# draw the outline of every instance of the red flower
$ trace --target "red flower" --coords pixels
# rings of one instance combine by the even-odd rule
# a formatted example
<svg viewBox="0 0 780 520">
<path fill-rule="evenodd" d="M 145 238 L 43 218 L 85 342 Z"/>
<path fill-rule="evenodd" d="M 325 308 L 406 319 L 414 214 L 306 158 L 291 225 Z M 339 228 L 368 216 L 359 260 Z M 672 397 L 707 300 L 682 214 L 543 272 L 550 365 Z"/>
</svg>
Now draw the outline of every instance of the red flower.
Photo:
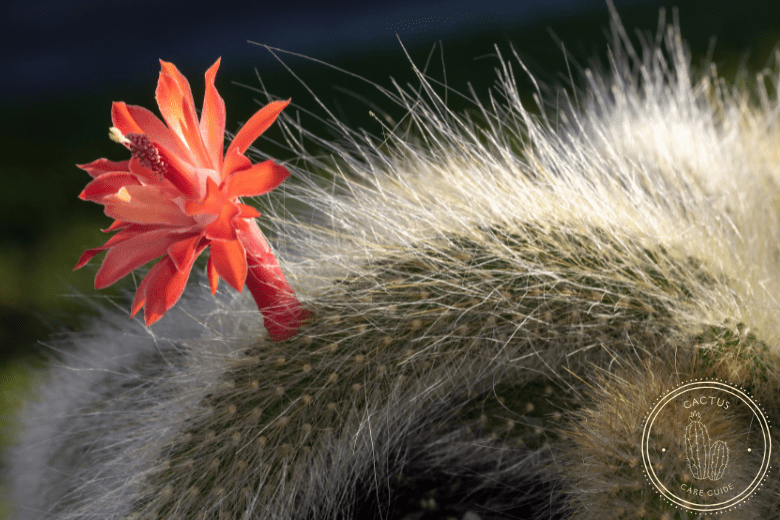
<svg viewBox="0 0 780 520">
<path fill-rule="evenodd" d="M 180 298 L 194 262 L 206 247 L 210 248 L 207 270 L 211 291 L 215 294 L 220 276 L 240 293 L 246 283 L 264 317 L 265 326 L 273 339 L 282 340 L 291 337 L 310 314 L 301 307 L 254 218 L 260 215 L 255 209 L 240 202 L 238 197 L 262 195 L 279 186 L 289 175 L 288 170 L 270 160 L 254 165 L 243 153 L 274 121 L 289 101 L 274 101 L 262 108 L 242 127 L 222 156 L 226 107 L 213 84 L 220 59 L 206 73 L 206 89 L 202 115 L 198 121 L 189 84 L 172 63 L 163 62 L 155 96 L 166 125 L 146 108 L 113 102 L 110 137 L 132 151 L 129 161 L 115 162 L 103 159 L 79 166 L 94 178 L 78 196 L 82 199 L 104 204 L 106 215 L 116 220 L 106 231 L 119 231 L 102 246 L 84 252 L 75 268 L 80 268 L 99 252 L 108 250 L 94 281 L 97 289 L 109 286 L 135 269 L 156 258 L 163 257 L 150 270 L 139 286 L 132 305 L 131 318 L 143 307 L 146 326 L 158 321 Z"/>
</svg>

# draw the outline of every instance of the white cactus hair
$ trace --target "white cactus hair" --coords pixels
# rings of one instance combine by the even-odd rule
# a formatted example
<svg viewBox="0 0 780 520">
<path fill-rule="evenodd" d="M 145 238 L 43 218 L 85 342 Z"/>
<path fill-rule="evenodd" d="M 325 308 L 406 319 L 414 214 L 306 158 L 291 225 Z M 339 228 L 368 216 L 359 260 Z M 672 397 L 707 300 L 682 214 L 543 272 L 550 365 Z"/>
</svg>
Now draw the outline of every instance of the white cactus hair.
<svg viewBox="0 0 780 520">
<path fill-rule="evenodd" d="M 289 341 L 271 343 L 250 297 L 223 287 L 214 298 L 196 271 L 180 303 L 150 329 L 126 317 L 127 308 L 105 309 L 90 330 L 48 343 L 60 356 L 38 398 L 25 412 L 22 440 L 5 455 L 16 519 L 248 518 L 690 518 L 657 498 L 636 462 L 636 431 L 647 408 L 665 387 L 691 377 L 720 377 L 749 388 L 771 416 L 779 411 L 780 271 L 780 134 L 777 72 L 759 77 L 757 95 L 744 87 L 729 87 L 711 70 L 694 79 L 677 24 L 660 23 L 657 39 L 634 49 L 611 4 L 614 39 L 609 73 L 584 72 L 586 85 L 553 112 L 537 89 L 538 116 L 524 108 L 514 80 L 513 60 L 498 58 L 499 91 L 481 103 L 473 96 L 481 123 L 447 109 L 435 81 L 416 68 L 420 89 L 379 90 L 408 111 L 405 120 L 376 138 L 329 120 L 344 140 L 334 143 L 310 134 L 287 112 L 278 120 L 299 163 L 288 164 L 294 178 L 283 190 L 288 202 L 305 204 L 307 211 L 263 210 L 286 275 L 315 318 Z M 775 518 L 780 512 L 777 478 L 725 518 Z M 322 172 L 329 181 L 315 180 L 310 171 Z M 328 153 L 310 153 L 313 144 Z"/>
</svg>

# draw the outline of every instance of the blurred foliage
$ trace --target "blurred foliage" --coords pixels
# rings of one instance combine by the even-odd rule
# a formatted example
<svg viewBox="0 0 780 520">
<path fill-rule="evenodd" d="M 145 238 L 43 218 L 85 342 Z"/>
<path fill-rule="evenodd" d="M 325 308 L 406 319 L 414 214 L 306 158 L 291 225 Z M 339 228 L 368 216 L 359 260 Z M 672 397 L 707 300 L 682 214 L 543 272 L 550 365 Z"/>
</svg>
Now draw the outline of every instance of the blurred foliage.
<svg viewBox="0 0 780 520">
<path fill-rule="evenodd" d="M 6 184 L 0 192 L 0 412 L 4 424 L 30 386 L 22 366 L 44 366 L 47 350 L 40 342 L 55 332 L 79 328 L 90 310 L 73 295 L 94 296 L 93 279 L 102 255 L 80 271 L 71 272 L 82 251 L 101 244 L 109 237 L 99 231 L 112 221 L 102 214 L 102 207 L 76 198 L 90 177 L 73 165 L 104 157 L 117 160 L 128 158 L 125 148 L 108 141 L 111 102 L 119 99 L 157 111 L 154 95 L 155 84 L 110 85 L 98 92 L 57 92 L 45 98 L 4 106 L 3 137 L 0 141 L 3 158 L 0 173 Z M 482 100 L 496 81 L 495 43 L 505 58 L 512 58 L 512 47 L 541 83 L 552 88 L 570 85 L 564 54 L 551 32 L 564 43 L 577 85 L 578 67 L 589 67 L 595 55 L 605 64 L 609 18 L 605 5 L 583 14 L 551 13 L 550 18 L 530 27 L 501 26 L 497 21 L 486 28 L 478 24 L 443 42 L 443 65 L 439 47 L 435 48 L 427 74 L 443 82 L 456 91 L 467 94 L 469 82 Z M 718 38 L 711 57 L 726 80 L 733 80 L 741 66 L 753 73 L 768 65 L 780 36 L 779 8 L 775 3 L 752 0 L 736 7 L 732 1 L 689 1 L 679 6 L 680 31 L 692 50 L 694 67 L 703 63 L 713 36 Z M 369 110 L 382 114 L 364 100 L 376 103 L 396 122 L 404 115 L 373 87 L 328 67 L 296 57 L 280 54 L 285 63 L 348 125 L 381 135 L 380 124 L 368 115 Z M 359 49 L 325 60 L 391 90 L 390 75 L 402 85 L 418 83 L 399 44 L 391 48 Z M 260 83 L 249 65 L 230 69 L 229 57 L 224 57 L 216 85 L 227 104 L 227 129 L 234 132 L 267 98 L 244 87 L 260 88 Z M 261 71 L 263 86 L 273 95 L 294 100 L 289 110 L 305 109 L 324 116 L 305 87 L 280 65 Z M 666 7 L 667 22 L 672 20 L 672 2 L 648 2 L 618 10 L 628 32 L 637 41 L 635 27 L 648 35 L 657 33 L 659 7 Z M 273 126 L 257 144 L 277 161 L 295 163 L 295 158 L 280 144 L 281 132 Z M 435 42 L 418 39 L 405 45 L 414 63 L 422 69 Z M 327 129 L 301 110 L 301 123 L 317 134 L 328 136 Z M 203 95 L 203 77 L 188 75 L 198 107 Z M 99 294 L 116 296 L 121 289 L 134 289 L 131 276 Z M 531 84 L 515 63 L 514 70 L 531 106 Z M 450 92 L 447 100 L 455 112 L 470 108 L 464 100 Z M 0 440 L 0 448 L 10 441 L 7 428 Z M 257 47 L 258 56 L 267 56 L 267 50 Z"/>
</svg>

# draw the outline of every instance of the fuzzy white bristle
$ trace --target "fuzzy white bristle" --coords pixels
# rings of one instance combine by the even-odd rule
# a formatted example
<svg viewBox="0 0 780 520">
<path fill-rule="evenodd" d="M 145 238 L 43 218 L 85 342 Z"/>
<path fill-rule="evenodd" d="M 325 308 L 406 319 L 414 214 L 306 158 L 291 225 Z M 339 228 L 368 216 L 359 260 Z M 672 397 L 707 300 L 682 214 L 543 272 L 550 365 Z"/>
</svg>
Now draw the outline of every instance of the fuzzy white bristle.
<svg viewBox="0 0 780 520">
<path fill-rule="evenodd" d="M 450 112 L 430 79 L 416 68 L 420 88 L 384 93 L 407 110 L 406 120 L 378 137 L 361 134 L 332 119 L 343 140 L 334 144 L 310 134 L 288 115 L 280 117 L 289 146 L 301 159 L 285 192 L 289 203 L 307 206 L 299 213 L 263 211 L 285 273 L 314 319 L 289 341 L 271 343 L 250 297 L 223 290 L 211 297 L 202 275 L 194 275 L 181 302 L 151 329 L 126 319 L 125 310 L 106 310 L 90 330 L 49 344 L 64 356 L 26 414 L 22 441 L 6 455 L 17 519 L 248 518 L 440 518 L 694 518 L 659 499 L 645 479 L 636 446 L 643 416 L 665 388 L 690 378 L 720 378 L 748 388 L 770 415 L 779 412 L 780 221 L 778 101 L 761 80 L 758 105 L 744 88 L 727 88 L 712 70 L 694 80 L 677 25 L 664 26 L 663 39 L 635 51 L 615 15 L 611 72 L 600 75 L 586 71 L 587 86 L 562 108 L 536 115 L 522 105 L 511 68 L 522 64 L 499 56 L 499 92 L 477 105 L 481 122 Z M 780 488 L 775 477 L 746 503 L 720 518 L 777 518 Z M 309 153 L 312 143 L 329 153 Z M 736 483 L 749 477 L 734 470 Z M 333 181 L 317 181 L 313 170 Z"/>
</svg>

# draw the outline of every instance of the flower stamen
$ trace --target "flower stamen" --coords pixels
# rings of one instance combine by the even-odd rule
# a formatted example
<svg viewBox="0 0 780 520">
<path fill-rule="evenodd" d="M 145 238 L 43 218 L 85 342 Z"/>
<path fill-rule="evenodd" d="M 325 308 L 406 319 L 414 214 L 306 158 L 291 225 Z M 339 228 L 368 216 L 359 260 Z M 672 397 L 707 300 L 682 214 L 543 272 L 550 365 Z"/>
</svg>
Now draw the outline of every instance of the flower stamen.
<svg viewBox="0 0 780 520">
<path fill-rule="evenodd" d="M 109 136 L 115 142 L 125 145 L 131 152 L 132 157 L 136 158 L 140 165 L 154 172 L 155 178 L 159 181 L 163 180 L 166 169 L 165 163 L 151 139 L 145 134 L 132 133 L 122 134 L 120 130 L 115 127 L 110 127 Z"/>
</svg>

